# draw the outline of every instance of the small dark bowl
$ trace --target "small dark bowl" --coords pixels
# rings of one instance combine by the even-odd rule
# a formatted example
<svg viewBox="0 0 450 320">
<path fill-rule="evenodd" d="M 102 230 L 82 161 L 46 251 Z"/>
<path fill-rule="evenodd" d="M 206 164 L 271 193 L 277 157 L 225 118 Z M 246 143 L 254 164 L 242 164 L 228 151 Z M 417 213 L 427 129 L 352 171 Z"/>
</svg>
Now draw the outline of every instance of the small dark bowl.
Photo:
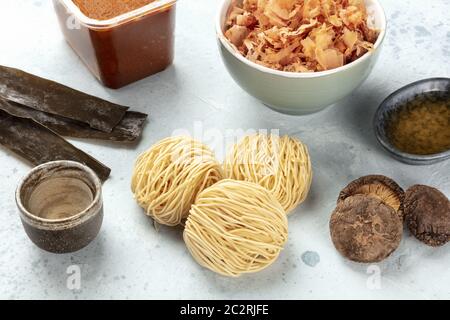
<svg viewBox="0 0 450 320">
<path fill-rule="evenodd" d="M 374 127 L 376 136 L 381 145 L 395 158 L 402 162 L 413 165 L 428 165 L 450 159 L 450 150 L 435 154 L 427 155 L 420 155 L 405 153 L 395 147 L 391 142 L 385 131 L 387 121 L 389 121 L 389 116 L 409 101 L 414 99 L 421 94 L 431 92 L 444 92 L 450 94 L 450 78 L 433 78 L 415 82 L 404 87 L 396 91 L 384 100 L 378 109 L 374 117 Z"/>
<path fill-rule="evenodd" d="M 42 249 L 54 253 L 68 253 L 77 251 L 88 245 L 98 235 L 103 219 L 102 187 L 100 179 L 91 169 L 80 163 L 69 161 L 54 161 L 37 166 L 25 177 L 19 185 L 16 192 L 16 201 L 24 228 L 31 241 Z M 65 205 L 69 198 L 89 202 L 87 208 L 79 212 L 75 212 L 69 216 L 51 218 L 43 217 L 40 213 L 48 213 L 51 204 L 58 203 Z M 56 179 L 70 179 L 71 183 L 77 185 L 77 189 L 65 189 L 55 183 Z M 32 198 L 34 194 L 39 196 L 38 200 Z M 39 213 L 35 210 L 39 205 Z"/>
</svg>

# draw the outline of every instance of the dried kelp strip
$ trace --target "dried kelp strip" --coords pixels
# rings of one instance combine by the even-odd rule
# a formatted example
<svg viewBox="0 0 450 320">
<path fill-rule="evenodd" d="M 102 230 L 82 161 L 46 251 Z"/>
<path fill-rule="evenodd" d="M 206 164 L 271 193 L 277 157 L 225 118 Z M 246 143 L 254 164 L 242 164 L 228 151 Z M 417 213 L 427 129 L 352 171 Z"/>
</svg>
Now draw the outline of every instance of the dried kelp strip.
<svg viewBox="0 0 450 320">
<path fill-rule="evenodd" d="M 8 100 L 16 102 L 34 109 L 89 124 L 90 127 L 106 132 L 111 132 L 116 125 L 122 120 L 128 107 L 118 105 L 73 89 L 53 81 L 38 77 L 17 69 L 0 66 L 0 96 Z"/>
<path fill-rule="evenodd" d="M 82 163 L 94 170 L 103 182 L 110 176 L 110 169 L 98 161 L 69 143 L 57 134 L 33 120 L 26 118 L 14 116 L 0 109 L 0 144 L 32 163 L 33 165 L 37 165 L 52 161 L 61 160 L 70 160 Z"/>
<path fill-rule="evenodd" d="M 109 133 L 93 129 L 87 125 L 59 117 L 58 119 L 50 117 L 44 113 L 40 118 L 46 118 L 46 121 L 36 120 L 56 132 L 62 136 L 89 139 L 93 139 L 106 140 L 118 142 L 132 142 L 137 140 L 141 136 L 147 116 L 146 114 L 136 112 L 128 111 L 118 125 Z"/>
<path fill-rule="evenodd" d="M 13 115 L 34 120 L 62 136 L 89 139 L 93 139 L 106 140 L 120 142 L 131 142 L 135 141 L 141 136 L 145 122 L 148 116 L 142 113 L 127 111 L 124 117 L 118 125 L 109 133 L 94 129 L 86 124 L 66 118 L 50 114 L 30 108 L 14 102 L 8 101 L 0 98 L 0 109 L 1 109 Z"/>
</svg>

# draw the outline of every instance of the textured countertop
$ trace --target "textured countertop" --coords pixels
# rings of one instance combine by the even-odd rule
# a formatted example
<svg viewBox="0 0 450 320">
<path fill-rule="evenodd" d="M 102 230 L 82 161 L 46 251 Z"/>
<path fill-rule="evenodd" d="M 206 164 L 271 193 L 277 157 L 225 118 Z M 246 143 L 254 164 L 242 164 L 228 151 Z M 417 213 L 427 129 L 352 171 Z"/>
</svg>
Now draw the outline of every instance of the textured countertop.
<svg viewBox="0 0 450 320">
<path fill-rule="evenodd" d="M 389 22 L 389 31 L 379 62 L 366 82 L 348 98 L 320 113 L 303 117 L 292 117 L 273 112 L 245 93 L 233 82 L 221 62 L 216 45 L 214 27 L 217 0 L 181 0 L 178 6 L 175 65 L 164 72 L 117 91 L 105 89 L 98 83 L 64 41 L 60 33 L 51 2 L 47 0 L 0 1 L 0 35 L 1 39 L 0 64 L 21 68 L 29 72 L 58 81 L 78 89 L 150 113 L 150 120 L 139 145 L 132 147 L 99 142 L 72 140 L 75 144 L 112 168 L 112 176 L 104 186 L 105 219 L 99 237 L 86 248 L 74 254 L 55 255 L 42 251 L 33 245 L 23 230 L 14 201 L 15 186 L 31 167 L 0 146 L 0 298 L 86 299 L 117 298 L 233 299 L 244 298 L 285 299 L 336 298 L 450 298 L 450 245 L 435 249 L 423 245 L 406 231 L 399 249 L 385 262 L 370 266 L 354 264 L 343 259 L 335 250 L 329 236 L 328 222 L 340 189 L 352 179 L 371 173 L 386 174 L 405 187 L 418 183 L 434 185 L 450 197 L 450 161 L 431 166 L 415 167 L 400 163 L 393 159 L 378 145 L 372 131 L 372 117 L 379 103 L 391 92 L 413 81 L 429 77 L 450 76 L 450 1 L 382 0 Z M 137 155 L 162 138 L 181 131 L 201 134 L 206 143 L 215 134 L 227 139 L 236 129 L 279 129 L 281 133 L 298 136 L 309 146 L 315 173 L 311 194 L 306 202 L 289 217 L 289 242 L 276 263 L 263 272 L 234 279 L 224 278 L 198 266 L 190 256 L 182 240 L 181 230 L 161 228 L 158 233 L 133 200 L 129 185 L 132 166 Z M 80 288 L 72 286 L 69 274 L 79 271 L 81 276 Z M 223 146 L 213 145 L 219 157 L 223 156 Z"/>
</svg>

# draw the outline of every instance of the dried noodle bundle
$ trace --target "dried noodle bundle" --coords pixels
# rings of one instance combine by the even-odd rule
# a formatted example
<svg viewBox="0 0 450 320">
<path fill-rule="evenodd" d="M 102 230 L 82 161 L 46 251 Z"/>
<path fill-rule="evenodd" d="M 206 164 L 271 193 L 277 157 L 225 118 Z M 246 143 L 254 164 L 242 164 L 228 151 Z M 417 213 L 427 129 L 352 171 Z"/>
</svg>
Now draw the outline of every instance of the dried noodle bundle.
<svg viewBox="0 0 450 320">
<path fill-rule="evenodd" d="M 180 224 L 188 215 L 190 208 L 198 193 L 222 179 L 222 169 L 211 150 L 203 144 L 187 137 L 170 137 L 161 141 L 140 156 L 136 162 L 132 178 L 132 190 L 137 201 L 155 221 L 161 224 L 172 226 Z"/>
<path fill-rule="evenodd" d="M 281 137 L 274 135 L 257 134 L 245 137 L 233 147 L 231 151 L 227 155 L 225 163 L 225 174 L 227 178 L 254 182 L 264 187 L 272 193 L 281 204 L 286 212 L 288 213 L 305 200 L 308 194 L 312 180 L 312 171 L 310 157 L 306 146 L 297 139 L 292 137 L 286 136 Z"/>
<path fill-rule="evenodd" d="M 292 72 L 315 72 L 333 69 L 354 61 L 372 49 L 378 37 L 378 31 L 371 29 L 368 24 L 368 15 L 364 0 L 233 0 L 229 11 L 225 29 L 225 35 L 241 54 L 251 61 L 273 69 Z"/>
<path fill-rule="evenodd" d="M 287 219 L 283 209 L 276 199 L 265 189 L 255 183 L 231 180 L 223 180 L 206 189 L 200 193 L 188 216 L 184 233 L 184 239 L 187 246 L 192 255 L 199 264 L 213 271 L 226 276 L 236 277 L 242 274 L 256 272 L 265 268 L 275 261 L 287 240 L 288 234 Z"/>
</svg>

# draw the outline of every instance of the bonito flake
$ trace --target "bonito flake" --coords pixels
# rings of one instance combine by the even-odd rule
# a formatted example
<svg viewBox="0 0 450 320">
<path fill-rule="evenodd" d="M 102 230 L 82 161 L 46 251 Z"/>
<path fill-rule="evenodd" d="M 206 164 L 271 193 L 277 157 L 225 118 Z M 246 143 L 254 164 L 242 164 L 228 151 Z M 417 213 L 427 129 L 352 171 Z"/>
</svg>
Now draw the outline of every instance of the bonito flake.
<svg viewBox="0 0 450 320">
<path fill-rule="evenodd" d="M 233 0 L 228 13 L 225 29 L 225 36 L 235 48 L 245 57 L 255 63 L 277 70 L 293 72 L 317 72 L 337 68 L 354 61 L 372 49 L 380 33 L 368 26 L 368 15 L 364 0 Z"/>
</svg>

